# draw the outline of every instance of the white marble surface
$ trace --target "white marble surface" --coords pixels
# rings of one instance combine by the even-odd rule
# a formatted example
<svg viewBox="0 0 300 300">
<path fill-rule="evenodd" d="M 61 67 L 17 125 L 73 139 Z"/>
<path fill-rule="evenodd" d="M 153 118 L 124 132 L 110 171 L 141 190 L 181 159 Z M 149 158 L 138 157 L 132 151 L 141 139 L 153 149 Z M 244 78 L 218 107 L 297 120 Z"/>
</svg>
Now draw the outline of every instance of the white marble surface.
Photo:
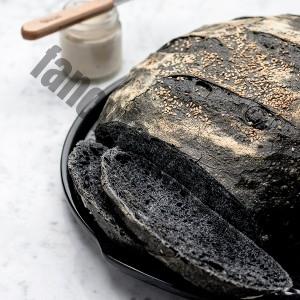
<svg viewBox="0 0 300 300">
<path fill-rule="evenodd" d="M 21 24 L 28 19 L 45 14 L 62 6 L 62 2 L 57 0 L 8 0 L 0 0 L 0 99 L 1 103 L 0 114 L 1 143 L 0 150 L 0 299 L 11 300 L 20 299 L 29 300 L 78 299 L 125 300 L 162 300 L 181 299 L 132 279 L 104 262 L 93 242 L 79 231 L 64 200 L 59 173 L 59 162 L 61 149 L 68 130 L 76 116 L 75 110 L 70 108 L 40 84 L 39 80 L 35 79 L 28 74 L 49 47 L 57 43 L 57 34 L 35 42 L 28 42 L 21 39 L 19 32 Z M 300 0 L 223 0 L 135 0 L 120 7 L 120 13 L 124 31 L 124 63 L 122 71 L 115 77 L 121 77 L 134 65 L 171 38 L 187 32 L 201 25 L 247 15 L 268 15 L 284 13 L 300 13 Z M 102 87 L 108 84 L 103 82 Z"/>
</svg>

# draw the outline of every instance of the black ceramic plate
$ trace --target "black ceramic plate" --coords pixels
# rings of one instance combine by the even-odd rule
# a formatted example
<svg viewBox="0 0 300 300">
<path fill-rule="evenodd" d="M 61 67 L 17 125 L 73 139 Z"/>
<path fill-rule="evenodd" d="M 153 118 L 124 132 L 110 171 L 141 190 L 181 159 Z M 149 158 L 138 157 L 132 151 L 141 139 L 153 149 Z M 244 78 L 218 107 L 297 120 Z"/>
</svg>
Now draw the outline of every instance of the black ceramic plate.
<svg viewBox="0 0 300 300">
<path fill-rule="evenodd" d="M 77 117 L 72 126 L 67 136 L 63 147 L 61 159 L 61 174 L 62 182 L 66 198 L 75 217 L 84 228 L 93 235 L 100 247 L 102 255 L 111 263 L 117 266 L 128 274 L 145 282 L 173 293 L 189 299 L 210 300 L 218 298 L 212 296 L 201 290 L 195 288 L 180 278 L 175 274 L 166 269 L 151 257 L 138 257 L 117 246 L 105 236 L 89 212 L 84 206 L 81 200 L 78 196 L 73 186 L 72 181 L 68 173 L 67 166 L 67 162 L 68 156 L 78 141 L 84 140 L 91 131 L 97 121 L 99 115 L 102 110 L 109 95 L 118 87 L 122 84 L 123 80 L 120 80 L 106 89 L 103 94 L 94 102 L 90 104 L 89 111 L 84 117 Z M 221 299 L 225 299 L 223 296 Z"/>
</svg>

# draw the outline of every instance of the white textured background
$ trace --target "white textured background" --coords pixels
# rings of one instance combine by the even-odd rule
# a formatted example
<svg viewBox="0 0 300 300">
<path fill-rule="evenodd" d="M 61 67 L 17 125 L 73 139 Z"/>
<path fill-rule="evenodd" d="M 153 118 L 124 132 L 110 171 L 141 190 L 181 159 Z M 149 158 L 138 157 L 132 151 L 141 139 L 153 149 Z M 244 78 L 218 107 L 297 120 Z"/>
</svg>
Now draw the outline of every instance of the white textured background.
<svg viewBox="0 0 300 300">
<path fill-rule="evenodd" d="M 90 300 L 174 300 L 182 299 L 153 288 L 124 275 L 104 262 L 93 242 L 79 231 L 64 200 L 59 173 L 59 162 L 61 149 L 68 130 L 76 116 L 75 112 L 40 84 L 39 80 L 32 78 L 29 74 L 48 48 L 57 43 L 57 34 L 35 42 L 22 41 L 19 33 L 21 24 L 31 18 L 44 15 L 63 6 L 62 0 L 0 0 L 0 131 L 1 135 L 0 150 L 0 300 L 51 300 L 55 299 Z M 217 22 L 241 16 L 278 14 L 285 13 L 300 14 L 300 0 L 136 0 L 122 5 L 119 10 L 123 26 L 124 48 L 124 62 L 123 69 L 117 77 L 121 77 L 133 66 L 170 39 L 207 23 Z M 101 87 L 107 86 L 104 82 Z"/>
</svg>

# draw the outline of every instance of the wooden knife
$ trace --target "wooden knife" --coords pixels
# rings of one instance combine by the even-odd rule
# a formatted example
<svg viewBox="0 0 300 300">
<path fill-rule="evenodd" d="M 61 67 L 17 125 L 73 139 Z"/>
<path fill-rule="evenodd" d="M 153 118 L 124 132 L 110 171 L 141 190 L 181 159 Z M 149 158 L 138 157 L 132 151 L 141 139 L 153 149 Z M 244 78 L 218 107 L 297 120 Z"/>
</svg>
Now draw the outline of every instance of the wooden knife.
<svg viewBox="0 0 300 300">
<path fill-rule="evenodd" d="M 82 21 L 89 18 L 108 11 L 112 9 L 114 5 L 119 5 L 129 0 L 91 0 L 93 1 L 84 2 L 76 6 L 68 8 L 41 18 L 35 19 L 25 23 L 22 27 L 21 32 L 24 39 L 30 40 L 34 40 L 45 36 Z"/>
</svg>

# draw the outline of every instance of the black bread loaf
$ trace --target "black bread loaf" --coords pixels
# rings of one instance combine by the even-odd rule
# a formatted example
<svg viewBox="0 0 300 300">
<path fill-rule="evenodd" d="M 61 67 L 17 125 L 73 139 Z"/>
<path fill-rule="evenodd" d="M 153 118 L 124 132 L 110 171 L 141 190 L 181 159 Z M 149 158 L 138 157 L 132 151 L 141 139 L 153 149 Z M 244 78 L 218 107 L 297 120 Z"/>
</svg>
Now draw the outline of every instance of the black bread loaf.
<svg viewBox="0 0 300 300">
<path fill-rule="evenodd" d="M 203 27 L 191 33 L 173 40 L 136 67 L 131 71 L 125 84 L 111 95 L 99 119 L 100 123 L 118 121 L 137 128 L 142 128 L 154 137 L 173 145 L 192 159 L 220 186 L 250 213 L 259 229 L 258 242 L 291 271 L 299 272 L 300 266 L 300 137 L 300 17 L 295 15 L 284 15 L 273 17 L 261 17 L 245 18 Z M 226 206 L 222 199 L 222 208 Z"/>
</svg>

